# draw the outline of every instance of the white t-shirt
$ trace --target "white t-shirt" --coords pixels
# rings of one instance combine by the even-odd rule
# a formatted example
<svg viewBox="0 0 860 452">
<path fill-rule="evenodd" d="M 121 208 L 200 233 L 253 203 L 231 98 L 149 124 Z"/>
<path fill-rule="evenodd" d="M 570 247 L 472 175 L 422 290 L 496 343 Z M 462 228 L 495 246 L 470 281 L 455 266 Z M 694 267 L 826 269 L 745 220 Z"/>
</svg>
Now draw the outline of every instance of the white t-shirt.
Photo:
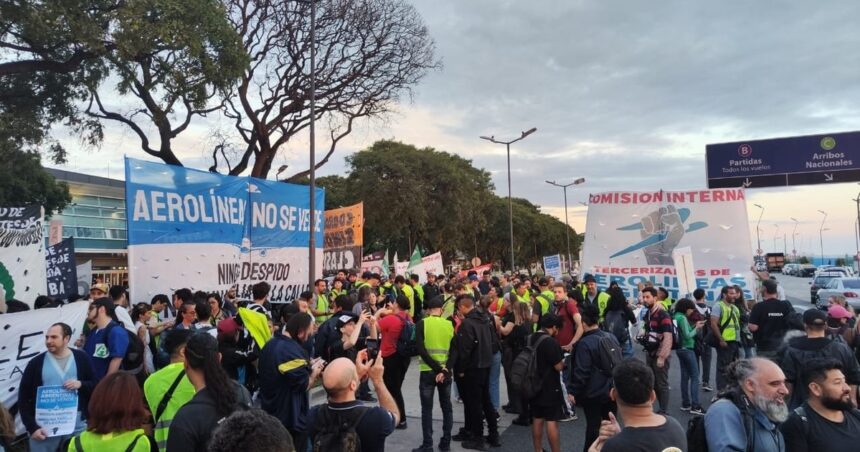
<svg viewBox="0 0 860 452">
<path fill-rule="evenodd" d="M 120 323 L 122 323 L 124 327 L 132 333 L 137 334 L 137 330 L 126 308 L 122 306 L 116 305 L 115 308 L 115 312 L 116 316 Z"/>
</svg>

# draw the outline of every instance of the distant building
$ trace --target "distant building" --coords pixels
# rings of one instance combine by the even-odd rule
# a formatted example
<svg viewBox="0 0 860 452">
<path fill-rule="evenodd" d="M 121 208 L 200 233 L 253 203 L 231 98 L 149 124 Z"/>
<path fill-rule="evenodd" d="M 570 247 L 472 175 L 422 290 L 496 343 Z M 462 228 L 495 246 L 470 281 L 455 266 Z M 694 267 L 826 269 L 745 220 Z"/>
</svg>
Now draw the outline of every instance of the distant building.
<svg viewBox="0 0 860 452">
<path fill-rule="evenodd" d="M 54 169 L 47 169 L 57 180 L 68 183 L 73 201 L 59 214 L 54 214 L 50 220 L 62 222 L 63 238 L 74 237 L 77 265 L 92 261 L 93 277 L 109 284 L 122 284 L 128 278 L 127 259 L 127 227 L 125 211 L 125 185 L 124 181 Z M 45 224 L 45 236 L 48 237 L 49 224 Z"/>
</svg>

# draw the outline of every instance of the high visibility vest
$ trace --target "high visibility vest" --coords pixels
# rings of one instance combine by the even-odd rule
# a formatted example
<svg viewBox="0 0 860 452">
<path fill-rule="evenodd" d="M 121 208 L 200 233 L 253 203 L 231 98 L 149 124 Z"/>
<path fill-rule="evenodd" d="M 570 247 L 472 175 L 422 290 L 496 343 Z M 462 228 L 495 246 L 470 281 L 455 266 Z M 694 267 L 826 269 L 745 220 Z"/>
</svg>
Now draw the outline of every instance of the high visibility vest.
<svg viewBox="0 0 860 452">
<path fill-rule="evenodd" d="M 330 298 L 331 300 L 335 300 L 338 296 L 343 295 L 348 295 L 347 291 L 343 290 L 332 289 L 330 292 Z"/>
<path fill-rule="evenodd" d="M 423 319 L 423 330 L 424 346 L 430 356 L 444 367 L 445 363 L 447 362 L 451 341 L 454 335 L 454 329 L 453 325 L 450 321 L 437 316 L 428 316 Z M 419 366 L 420 371 L 430 371 L 433 369 L 421 359 Z"/>
<path fill-rule="evenodd" d="M 400 290 L 406 297 L 410 302 L 409 314 L 412 318 L 414 315 L 414 291 L 412 287 L 405 283 Z"/>
<path fill-rule="evenodd" d="M 413 286 L 412 287 L 414 291 L 418 296 L 417 299 L 418 300 L 422 303 L 423 303 L 427 300 L 424 299 L 424 292 L 423 287 L 419 284 L 417 284 Z"/>
<path fill-rule="evenodd" d="M 150 442 L 142 428 L 128 431 L 114 433 L 100 434 L 88 431 L 85 431 L 80 434 L 80 440 L 82 451 L 78 451 L 74 437 L 70 442 L 68 449 L 69 452 L 101 451 L 125 451 L 139 435 L 132 452 L 149 452 L 151 448 Z"/>
<path fill-rule="evenodd" d="M 328 298 L 324 295 L 317 294 L 316 311 L 321 312 L 325 312 L 329 310 L 329 302 Z M 331 315 L 321 315 L 315 317 L 318 324 L 322 323 L 331 317 Z"/>
<path fill-rule="evenodd" d="M 165 409 L 153 427 L 153 435 L 157 446 L 160 451 L 165 451 L 167 442 L 169 428 L 173 419 L 180 408 L 186 404 L 195 395 L 195 390 L 185 374 L 180 381 L 169 400 Z M 170 364 L 149 376 L 144 383 L 144 394 L 148 405 L 153 416 L 157 413 L 158 406 L 170 387 L 184 368 L 183 362 Z M 124 446 L 115 450 L 125 450 Z M 88 450 L 92 449 L 84 447 Z"/>
<path fill-rule="evenodd" d="M 740 327 L 739 321 L 740 317 L 740 312 L 738 307 L 732 304 L 728 304 L 721 300 L 719 303 L 721 311 L 719 327 L 722 328 L 722 325 L 727 325 L 721 332 L 722 339 L 727 342 L 738 340 L 738 331 Z"/>
<path fill-rule="evenodd" d="M 537 301 L 541 304 L 541 311 L 543 315 L 550 312 L 549 308 L 551 304 L 554 300 L 554 293 L 550 291 L 543 291 L 536 297 Z"/>
<path fill-rule="evenodd" d="M 530 303 L 531 299 L 530 295 L 527 290 L 527 292 L 521 296 L 519 295 L 514 291 L 515 292 L 510 292 L 515 296 L 518 301 L 525 303 Z"/>
<path fill-rule="evenodd" d="M 452 294 L 444 294 L 443 297 L 444 302 L 443 307 L 443 312 L 442 317 L 446 319 L 452 317 L 454 313 L 455 307 L 455 299 L 456 297 Z"/>
<path fill-rule="evenodd" d="M 671 297 L 667 297 L 667 298 L 661 301 L 661 303 L 666 311 L 669 312 L 671 307 L 673 303 L 673 301 Z"/>
</svg>

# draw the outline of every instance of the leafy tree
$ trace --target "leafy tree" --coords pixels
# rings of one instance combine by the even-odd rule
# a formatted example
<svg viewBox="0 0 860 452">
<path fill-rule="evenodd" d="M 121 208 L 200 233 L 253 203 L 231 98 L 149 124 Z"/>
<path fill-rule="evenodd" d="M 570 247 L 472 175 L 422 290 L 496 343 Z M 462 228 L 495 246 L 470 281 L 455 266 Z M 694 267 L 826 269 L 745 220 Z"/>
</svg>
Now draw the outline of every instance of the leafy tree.
<svg viewBox="0 0 860 452">
<path fill-rule="evenodd" d="M 47 215 L 61 211 L 71 200 L 68 185 L 57 181 L 41 166 L 39 153 L 19 151 L 8 143 L 0 142 L 0 159 L 3 163 L 0 167 L 0 205 L 9 207 L 30 204 L 38 204 L 43 206 Z"/>
<path fill-rule="evenodd" d="M 404 0 L 316 0 L 315 45 L 316 123 L 328 142 L 314 166 L 318 169 L 330 159 L 339 141 L 351 133 L 355 120 L 382 116 L 430 70 L 440 65 L 434 56 L 435 45 L 415 8 Z M 310 4 L 294 0 L 223 0 L 234 27 L 241 34 L 244 47 L 251 60 L 233 94 L 227 98 L 224 113 L 233 122 L 240 142 L 217 146 L 213 153 L 213 169 L 225 167 L 229 174 L 237 175 L 249 169 L 252 176 L 266 178 L 276 156 L 291 139 L 309 127 L 311 82 Z M 291 182 L 299 180 L 309 173 L 309 168 L 290 177 Z M 222 152 L 228 147 L 239 152 Z"/>
</svg>

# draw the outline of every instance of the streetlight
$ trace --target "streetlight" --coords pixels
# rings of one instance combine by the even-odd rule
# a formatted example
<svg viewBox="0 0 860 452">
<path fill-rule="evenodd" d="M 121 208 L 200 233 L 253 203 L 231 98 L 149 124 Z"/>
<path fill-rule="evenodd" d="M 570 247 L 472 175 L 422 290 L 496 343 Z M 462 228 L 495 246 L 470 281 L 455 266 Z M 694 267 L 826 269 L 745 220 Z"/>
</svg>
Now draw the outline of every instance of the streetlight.
<svg viewBox="0 0 860 452">
<path fill-rule="evenodd" d="M 857 222 L 858 226 L 857 231 L 857 256 L 860 256 L 860 192 L 856 198 L 852 200 L 856 202 L 857 210 Z M 858 268 L 860 268 L 860 263 L 858 263 Z M 860 185 L 860 183 L 857 184 Z"/>
<path fill-rule="evenodd" d="M 779 226 L 778 224 L 774 224 L 775 229 L 775 233 L 773 241 L 773 252 L 777 252 L 778 248 L 777 247 L 777 242 L 779 231 Z"/>
<path fill-rule="evenodd" d="M 559 184 L 554 181 L 545 181 L 549 184 L 554 186 L 563 188 L 564 196 L 565 217 L 566 229 L 567 260 L 568 266 L 568 273 L 571 269 L 571 256 L 569 236 L 569 231 L 570 229 L 568 219 L 568 207 L 567 202 L 566 189 L 570 186 L 578 185 L 585 182 L 585 178 L 579 178 L 568 184 Z"/>
<path fill-rule="evenodd" d="M 310 92 L 309 94 L 310 106 L 309 138 L 310 142 L 309 153 L 310 166 L 309 177 L 309 190 L 310 214 L 309 218 L 310 230 L 308 246 L 309 266 L 309 288 L 313 287 L 315 279 L 315 252 L 316 248 L 315 235 L 315 224 L 316 220 L 315 203 L 315 112 L 315 91 L 316 85 L 315 81 L 316 75 L 315 67 L 316 45 L 316 4 L 317 0 L 292 0 L 299 3 L 310 4 L 310 60 L 309 64 L 310 80 Z"/>
<path fill-rule="evenodd" d="M 759 227 L 764 210 L 764 207 L 758 204 L 754 204 L 754 206 L 759 208 L 761 210 L 757 223 L 756 227 L 757 243 L 757 254 L 761 256 L 761 245 Z"/>
<path fill-rule="evenodd" d="M 512 273 L 515 273 L 514 247 L 513 226 L 512 201 L 511 190 L 510 150 L 510 145 L 523 139 L 537 130 L 536 128 L 532 128 L 521 133 L 521 136 L 513 140 L 505 141 L 496 140 L 493 136 L 480 136 L 479 138 L 498 144 L 502 144 L 506 145 L 507 157 L 507 176 L 508 190 L 509 212 L 510 248 L 511 246 L 511 265 Z"/>
<path fill-rule="evenodd" d="M 825 262 L 824 261 L 823 238 L 824 225 L 827 217 L 827 213 L 826 212 L 822 210 L 817 210 L 822 214 L 823 214 L 822 222 L 820 228 L 820 246 L 821 254 L 822 266 Z"/>
<path fill-rule="evenodd" d="M 797 252 L 795 238 L 797 234 L 797 232 L 796 232 L 799 222 L 798 220 L 792 217 L 790 219 L 795 222 L 792 235 L 793 251 L 792 253 L 795 261 L 797 260 Z"/>
</svg>

